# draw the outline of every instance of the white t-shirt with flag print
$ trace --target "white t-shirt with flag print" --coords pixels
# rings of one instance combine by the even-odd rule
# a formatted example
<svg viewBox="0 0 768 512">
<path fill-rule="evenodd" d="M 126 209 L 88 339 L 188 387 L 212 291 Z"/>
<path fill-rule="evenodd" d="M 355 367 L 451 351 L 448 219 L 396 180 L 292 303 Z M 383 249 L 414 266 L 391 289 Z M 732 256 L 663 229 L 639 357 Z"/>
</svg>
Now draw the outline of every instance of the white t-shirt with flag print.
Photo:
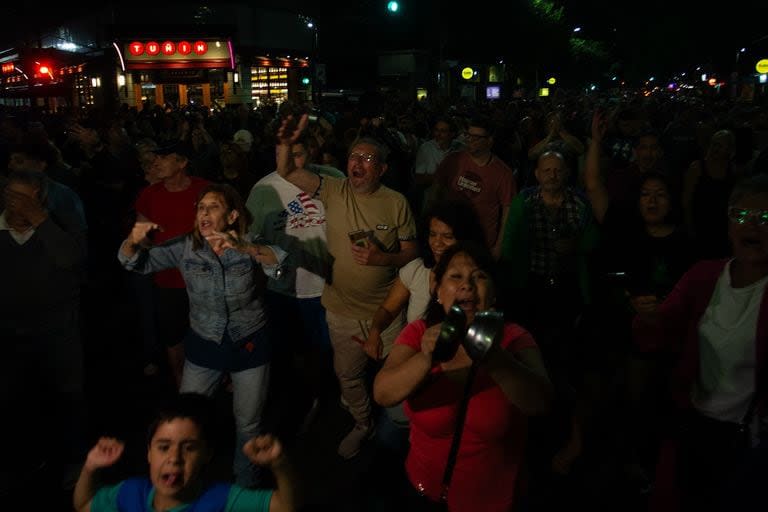
<svg viewBox="0 0 768 512">
<path fill-rule="evenodd" d="M 288 255 L 282 266 L 282 274 L 279 280 L 269 279 L 267 286 L 271 291 L 299 298 L 315 298 L 322 294 L 326 276 L 330 270 L 331 260 L 327 247 L 325 231 L 326 227 L 325 209 L 320 199 L 314 198 L 280 176 L 274 171 L 255 184 L 247 200 L 247 207 L 255 219 L 250 231 L 260 234 L 270 243 L 280 246 Z M 344 176 L 339 170 L 318 166 L 314 170 L 320 174 Z"/>
</svg>

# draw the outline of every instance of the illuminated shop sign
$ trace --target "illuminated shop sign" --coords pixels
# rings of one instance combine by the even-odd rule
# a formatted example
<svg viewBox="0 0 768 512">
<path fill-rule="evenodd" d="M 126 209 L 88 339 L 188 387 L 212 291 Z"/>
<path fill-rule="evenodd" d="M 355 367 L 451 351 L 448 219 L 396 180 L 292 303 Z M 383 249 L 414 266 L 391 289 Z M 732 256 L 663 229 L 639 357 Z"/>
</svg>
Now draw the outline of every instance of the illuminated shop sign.
<svg viewBox="0 0 768 512">
<path fill-rule="evenodd" d="M 161 53 L 165 56 L 172 56 L 178 54 L 183 56 L 190 55 L 193 51 L 195 55 L 202 56 L 208 54 L 208 44 L 204 41 L 196 41 L 192 43 L 188 41 L 181 41 L 177 42 L 171 41 L 166 41 L 159 43 L 154 41 L 146 42 L 135 41 L 129 44 L 129 54 L 134 57 L 139 57 L 145 54 L 154 57 Z"/>
<path fill-rule="evenodd" d="M 113 45 L 118 53 L 124 70 L 141 69 L 225 68 L 234 68 L 234 60 L 231 41 L 226 39 L 187 39 L 175 40 L 158 38 L 145 40 L 133 40 Z"/>
</svg>

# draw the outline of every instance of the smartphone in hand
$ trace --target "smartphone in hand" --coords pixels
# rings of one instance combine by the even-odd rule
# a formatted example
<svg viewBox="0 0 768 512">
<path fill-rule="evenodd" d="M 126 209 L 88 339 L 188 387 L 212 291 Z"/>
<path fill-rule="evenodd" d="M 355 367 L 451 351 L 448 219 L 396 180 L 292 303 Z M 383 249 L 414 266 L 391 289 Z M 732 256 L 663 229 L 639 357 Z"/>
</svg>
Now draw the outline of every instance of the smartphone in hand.
<svg viewBox="0 0 768 512">
<path fill-rule="evenodd" d="M 351 243 L 360 247 L 367 247 L 368 243 L 369 243 L 370 231 L 362 230 L 351 231 L 349 234 L 348 233 Z"/>
</svg>

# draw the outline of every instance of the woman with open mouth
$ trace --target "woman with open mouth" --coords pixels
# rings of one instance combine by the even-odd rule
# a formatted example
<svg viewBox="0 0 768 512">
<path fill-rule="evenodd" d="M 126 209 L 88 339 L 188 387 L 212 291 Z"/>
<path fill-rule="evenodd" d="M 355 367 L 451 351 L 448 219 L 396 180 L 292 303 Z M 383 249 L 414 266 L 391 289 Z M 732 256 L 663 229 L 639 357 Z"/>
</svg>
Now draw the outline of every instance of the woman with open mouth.
<svg viewBox="0 0 768 512">
<path fill-rule="evenodd" d="M 381 406 L 390 407 L 402 402 L 411 424 L 410 446 L 405 467 L 413 492 L 411 499 L 419 501 L 422 506 L 444 504 L 448 510 L 470 510 L 478 512 L 498 512 L 512 510 L 519 497 L 518 487 L 526 441 L 527 416 L 544 412 L 549 407 L 553 392 L 541 354 L 531 335 L 517 324 L 502 322 L 501 331 L 495 334 L 499 339 L 475 362 L 461 343 L 456 343 L 443 350 L 437 348 L 442 325 L 449 313 L 458 308 L 467 325 L 472 325 L 480 313 L 492 309 L 496 301 L 491 257 L 487 249 L 470 243 L 459 243 L 447 249 L 435 267 L 435 287 L 424 317 L 412 322 L 402 331 L 374 383 L 374 397 Z M 452 443 L 452 437 L 457 430 L 462 433 L 449 487 L 445 489 L 442 481 Z M 468 379 L 471 383 L 465 423 L 458 422 L 462 394 Z"/>
<path fill-rule="evenodd" d="M 765 405 L 768 394 L 768 302 L 764 296 L 768 279 L 768 176 L 758 175 L 738 182 L 730 195 L 727 209 L 728 233 L 733 253 L 732 258 L 700 261 L 685 274 L 662 304 L 641 313 L 634 320 L 634 334 L 640 348 L 646 351 L 665 351 L 675 355 L 676 363 L 671 387 L 676 413 L 660 449 L 651 509 L 678 510 L 743 510 L 756 499 L 766 471 Z"/>
<path fill-rule="evenodd" d="M 163 227 L 151 222 L 137 222 L 119 251 L 118 258 L 126 269 L 146 273 L 176 267 L 180 270 L 186 283 L 190 302 L 190 329 L 184 340 L 185 361 L 180 391 L 213 395 L 225 374 L 230 374 L 233 386 L 233 403 L 237 440 L 235 447 L 234 470 L 238 484 L 248 488 L 259 483 L 255 469 L 241 451 L 246 441 L 261 432 L 261 418 L 267 393 L 273 337 L 270 333 L 261 298 L 263 271 L 270 277 L 278 278 L 280 274 L 279 264 L 287 254 L 277 247 L 255 244 L 248 235 L 249 214 L 236 190 L 231 185 L 215 184 L 203 189 L 198 198 L 195 226 L 192 232 L 151 248 L 146 235 Z"/>
</svg>

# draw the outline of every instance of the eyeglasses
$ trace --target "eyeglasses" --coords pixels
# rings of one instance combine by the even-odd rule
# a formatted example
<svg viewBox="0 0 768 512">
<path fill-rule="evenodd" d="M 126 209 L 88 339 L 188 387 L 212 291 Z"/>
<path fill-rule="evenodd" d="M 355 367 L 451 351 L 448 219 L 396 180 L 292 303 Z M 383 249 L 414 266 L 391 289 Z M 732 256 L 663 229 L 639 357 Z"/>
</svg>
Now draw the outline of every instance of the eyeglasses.
<svg viewBox="0 0 768 512">
<path fill-rule="evenodd" d="M 471 141 L 475 141 L 489 138 L 491 136 L 489 135 L 473 134 L 466 132 L 465 135 L 466 139 Z"/>
<path fill-rule="evenodd" d="M 349 154 L 348 160 L 352 161 L 359 160 L 369 163 L 375 162 L 377 160 L 377 156 L 369 153 L 364 153 L 354 152 Z"/>
<path fill-rule="evenodd" d="M 728 210 L 728 217 L 731 222 L 738 224 L 745 224 L 750 221 L 756 223 L 757 225 L 764 226 L 768 224 L 768 210 L 756 209 L 746 209 L 734 207 L 730 207 Z"/>
</svg>

